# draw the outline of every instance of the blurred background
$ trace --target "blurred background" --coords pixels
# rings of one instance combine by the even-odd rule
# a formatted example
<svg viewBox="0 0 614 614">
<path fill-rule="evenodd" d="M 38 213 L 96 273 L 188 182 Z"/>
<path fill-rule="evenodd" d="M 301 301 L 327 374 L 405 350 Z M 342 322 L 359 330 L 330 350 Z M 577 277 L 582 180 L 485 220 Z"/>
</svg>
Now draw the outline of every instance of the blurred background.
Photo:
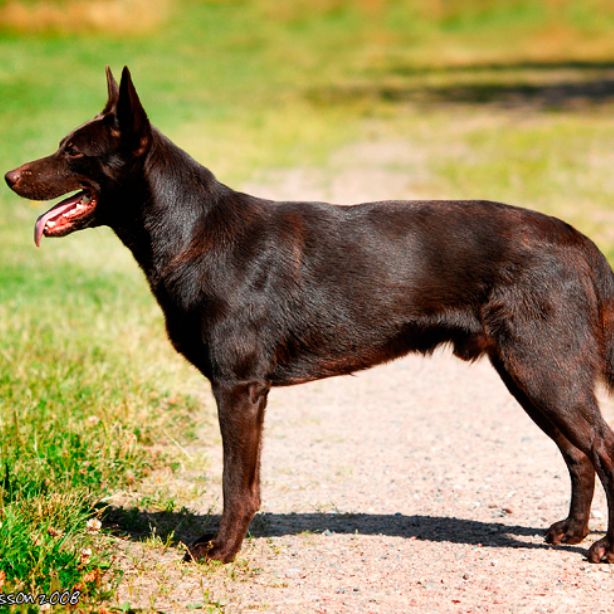
<svg viewBox="0 0 614 614">
<path fill-rule="evenodd" d="M 276 198 L 327 198 L 344 203 L 379 198 L 487 198 L 535 208 L 564 218 L 592 237 L 613 261 L 614 253 L 614 4 L 607 0 L 339 0 L 208 0 L 5 0 L 0 2 L 0 166 L 2 172 L 54 150 L 63 135 L 101 110 L 106 98 L 104 66 L 109 63 L 117 75 L 127 63 L 152 122 L 228 184 Z M 4 477 L 0 514 L 0 578 L 6 585 L 42 589 L 79 584 L 94 602 L 113 596 L 114 583 L 109 554 L 85 524 L 105 495 L 130 486 L 160 466 L 180 467 L 185 461 L 170 442 L 188 442 L 202 425 L 212 423 L 213 407 L 201 410 L 202 379 L 168 347 L 160 314 L 132 257 L 106 229 L 87 230 L 60 241 L 44 240 L 39 251 L 32 245 L 33 222 L 45 207 L 19 199 L 6 188 L 0 190 L 0 478 Z M 170 510 L 182 503 L 160 490 L 148 494 L 148 504 Z M 94 549 L 84 562 L 82 548 Z"/>
</svg>

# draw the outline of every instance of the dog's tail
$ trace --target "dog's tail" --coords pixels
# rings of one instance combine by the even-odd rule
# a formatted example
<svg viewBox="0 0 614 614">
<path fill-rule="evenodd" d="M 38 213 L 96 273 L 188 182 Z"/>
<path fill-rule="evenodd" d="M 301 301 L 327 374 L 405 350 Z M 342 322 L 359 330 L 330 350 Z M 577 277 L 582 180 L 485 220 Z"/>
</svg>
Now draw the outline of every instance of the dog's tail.
<svg viewBox="0 0 614 614">
<path fill-rule="evenodd" d="M 604 356 L 605 362 L 604 369 L 605 383 L 613 393 L 614 391 L 614 273 L 604 256 L 600 254 L 599 262 L 595 268 L 596 280 L 596 287 L 600 304 L 600 314 L 603 331 L 604 349 Z"/>
</svg>

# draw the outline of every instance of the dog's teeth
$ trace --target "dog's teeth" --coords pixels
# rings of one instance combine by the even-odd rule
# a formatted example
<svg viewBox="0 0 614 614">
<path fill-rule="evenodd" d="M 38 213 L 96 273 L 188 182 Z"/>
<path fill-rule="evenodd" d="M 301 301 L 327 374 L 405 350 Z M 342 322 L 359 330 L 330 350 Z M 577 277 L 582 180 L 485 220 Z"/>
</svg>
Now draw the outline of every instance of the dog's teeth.
<svg viewBox="0 0 614 614">
<path fill-rule="evenodd" d="M 46 226 L 50 228 L 53 228 L 56 224 L 56 222 L 51 220 L 47 222 Z"/>
</svg>

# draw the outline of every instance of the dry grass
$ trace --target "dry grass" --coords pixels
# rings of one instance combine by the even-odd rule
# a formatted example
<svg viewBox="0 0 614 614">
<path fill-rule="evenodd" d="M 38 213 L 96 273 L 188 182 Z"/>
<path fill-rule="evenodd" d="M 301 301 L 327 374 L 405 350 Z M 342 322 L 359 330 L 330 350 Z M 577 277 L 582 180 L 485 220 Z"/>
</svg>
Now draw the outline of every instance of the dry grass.
<svg viewBox="0 0 614 614">
<path fill-rule="evenodd" d="M 37 33 L 59 32 L 64 33 L 105 32 L 120 34 L 147 33 L 153 31 L 168 18 L 171 4 L 168 0 L 70 0 L 60 3 L 48 0 L 25 3 L 18 0 L 10 0 L 0 8 L 0 26 L 4 29 L 22 33 Z"/>
</svg>

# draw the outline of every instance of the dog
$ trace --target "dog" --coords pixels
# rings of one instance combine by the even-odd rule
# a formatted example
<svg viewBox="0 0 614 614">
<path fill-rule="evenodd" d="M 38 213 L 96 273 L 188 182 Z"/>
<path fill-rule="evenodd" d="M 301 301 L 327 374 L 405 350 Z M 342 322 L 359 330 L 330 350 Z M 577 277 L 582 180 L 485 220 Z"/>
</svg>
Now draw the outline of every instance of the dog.
<svg viewBox="0 0 614 614">
<path fill-rule="evenodd" d="M 22 197 L 45 201 L 79 190 L 41 215 L 35 223 L 34 242 L 101 225 L 109 225 L 134 255 L 164 313 L 168 336 L 174 347 L 210 381 L 217 406 L 223 445 L 223 513 L 217 535 L 205 535 L 188 546 L 191 559 L 234 560 L 260 502 L 260 455 L 265 406 L 270 389 L 350 373 L 414 352 L 429 353 L 442 344 L 451 344 L 455 355 L 469 362 L 486 355 L 509 390 L 532 419 L 558 446 L 570 472 L 572 491 L 569 515 L 546 530 L 547 542 L 575 544 L 586 538 L 596 473 L 606 490 L 609 514 L 608 533 L 589 548 L 588 561 L 614 563 L 614 434 L 600 413 L 593 389 L 599 379 L 614 391 L 614 273 L 595 243 L 561 220 L 529 210 L 489 201 L 391 201 L 342 206 L 316 202 L 275 202 L 231 190 L 152 126 L 137 94 L 128 67 L 124 67 L 119 87 L 107 66 L 108 99 L 102 112 L 63 138 L 55 154 L 24 164 L 4 176 L 9 186 Z"/>
</svg>

